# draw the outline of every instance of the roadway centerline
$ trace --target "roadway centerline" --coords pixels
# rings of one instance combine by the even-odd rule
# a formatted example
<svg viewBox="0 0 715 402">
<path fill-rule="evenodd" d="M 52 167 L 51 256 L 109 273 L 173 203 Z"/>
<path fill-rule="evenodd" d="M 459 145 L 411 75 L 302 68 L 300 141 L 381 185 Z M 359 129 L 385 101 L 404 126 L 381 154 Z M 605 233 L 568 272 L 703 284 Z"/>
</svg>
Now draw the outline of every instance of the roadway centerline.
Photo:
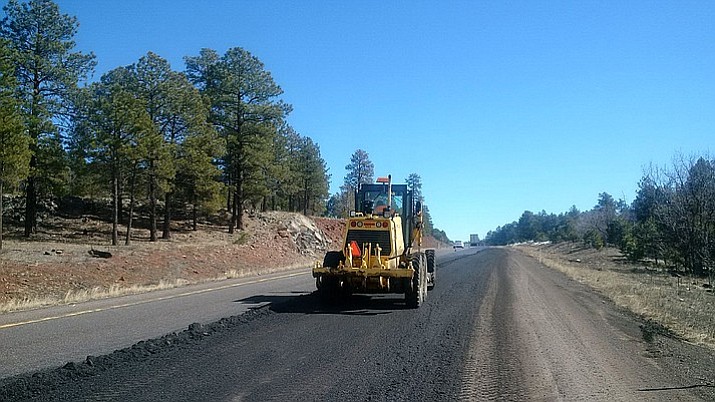
<svg viewBox="0 0 715 402">
<path fill-rule="evenodd" d="M 146 300 L 126 303 L 100 308 L 85 310 L 47 317 L 19 322 L 4 324 L 0 325 L 0 329 L 4 329 L 26 325 L 77 316 L 106 311 L 135 306 L 154 302 L 167 300 L 221 290 L 248 285 L 266 282 L 311 274 L 311 272 L 301 272 L 299 273 L 293 273 L 270 278 L 264 278 L 233 284 L 192 291 L 173 295 L 158 297 Z"/>
</svg>

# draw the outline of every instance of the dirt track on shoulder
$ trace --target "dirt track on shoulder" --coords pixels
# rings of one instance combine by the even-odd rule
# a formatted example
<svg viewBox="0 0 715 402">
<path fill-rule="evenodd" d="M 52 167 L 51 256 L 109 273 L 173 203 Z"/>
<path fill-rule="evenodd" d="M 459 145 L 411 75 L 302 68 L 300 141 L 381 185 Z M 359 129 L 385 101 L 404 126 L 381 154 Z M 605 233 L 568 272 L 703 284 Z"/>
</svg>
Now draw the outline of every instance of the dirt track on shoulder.
<svg viewBox="0 0 715 402">
<path fill-rule="evenodd" d="M 701 398 L 686 391 L 694 384 L 704 384 L 696 378 L 677 378 L 672 366 L 649 356 L 650 345 L 643 341 L 641 331 L 631 315 L 618 309 L 589 290 L 555 272 L 547 270 L 533 259 L 513 251 L 493 250 L 499 257 L 493 262 L 498 265 L 492 273 L 489 286 L 480 310 L 466 365 L 464 385 L 461 396 L 466 399 L 501 400 L 697 400 Z M 686 368 L 689 362 L 675 362 Z"/>
</svg>

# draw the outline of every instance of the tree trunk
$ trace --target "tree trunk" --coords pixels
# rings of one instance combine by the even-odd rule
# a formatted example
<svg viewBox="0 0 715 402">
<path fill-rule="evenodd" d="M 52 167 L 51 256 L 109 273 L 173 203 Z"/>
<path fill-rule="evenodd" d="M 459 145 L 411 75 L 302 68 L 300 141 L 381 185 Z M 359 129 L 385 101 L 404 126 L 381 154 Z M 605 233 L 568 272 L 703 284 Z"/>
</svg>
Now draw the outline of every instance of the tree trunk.
<svg viewBox="0 0 715 402">
<path fill-rule="evenodd" d="M 119 197 L 118 190 L 118 178 L 116 173 L 113 174 L 112 183 L 113 208 L 112 215 L 112 236 L 111 234 L 112 241 L 112 245 L 114 246 L 118 245 L 118 203 L 119 205 L 118 198 Z"/>
<path fill-rule="evenodd" d="M 32 154 L 29 165 L 30 169 L 30 173 L 27 179 L 27 185 L 25 195 L 26 208 L 25 209 L 25 225 L 24 236 L 29 238 L 37 229 L 37 206 L 36 169 L 38 164 L 37 155 L 37 145 L 40 133 L 40 129 L 38 124 L 40 117 L 38 111 L 41 100 L 41 79 L 39 71 L 36 70 L 33 75 L 33 90 L 31 103 L 29 113 L 32 122 L 28 128 L 28 133 L 32 141 L 30 148 Z"/>
<path fill-rule="evenodd" d="M 162 239 L 167 240 L 171 238 L 170 228 L 171 214 L 171 194 L 167 192 L 165 195 L 164 219 L 163 224 L 163 228 Z"/>
<path fill-rule="evenodd" d="M 118 175 L 118 193 L 117 197 L 118 201 L 118 223 L 121 224 L 125 223 L 124 215 L 123 200 L 124 187 L 122 184 L 124 180 L 123 179 L 121 172 Z"/>
<path fill-rule="evenodd" d="M 123 224 L 125 223 L 123 203 L 123 197 L 122 195 L 123 191 L 121 187 L 121 185 L 118 191 L 117 202 L 118 206 L 117 207 L 118 222 L 119 224 Z"/>
<path fill-rule="evenodd" d="M 156 179 L 154 169 L 154 162 L 152 161 L 149 168 L 151 173 L 149 182 L 150 188 L 149 187 L 150 209 L 150 241 L 153 242 L 157 241 L 157 230 L 156 207 L 157 202 L 156 197 Z"/>
<path fill-rule="evenodd" d="M 3 186 L 4 182 L 0 179 L 0 250 L 2 250 L 3 244 L 3 194 L 4 189 Z"/>
<path fill-rule="evenodd" d="M 304 197 L 303 214 L 307 216 L 308 207 L 309 191 L 309 184 L 306 180 L 304 183 Z"/>
<path fill-rule="evenodd" d="M 227 192 L 226 205 L 226 211 L 231 212 L 232 210 L 232 191 L 230 178 L 227 183 L 227 187 L 226 188 Z"/>
<path fill-rule="evenodd" d="M 235 233 L 235 229 L 237 222 L 237 206 L 236 202 L 237 198 L 235 194 L 234 194 L 231 207 L 230 209 L 231 213 L 231 216 L 229 224 L 229 234 L 231 234 Z"/>
<path fill-rule="evenodd" d="M 192 229 L 193 231 L 197 231 L 197 219 L 198 211 L 197 204 L 198 198 L 196 194 L 193 195 L 192 216 L 192 221 L 193 219 L 192 225 Z"/>
<path fill-rule="evenodd" d="M 132 174 L 130 186 L 130 201 L 128 218 L 127 223 L 127 228 L 125 240 L 125 245 L 128 246 L 131 244 L 131 233 L 133 221 L 135 192 L 136 165 L 132 171 Z"/>
<path fill-rule="evenodd" d="M 239 231 L 244 229 L 243 218 L 243 207 L 242 209 L 243 201 L 243 181 L 239 174 L 236 181 L 235 206 L 235 215 L 236 227 Z"/>
<path fill-rule="evenodd" d="M 36 221 L 37 213 L 37 200 L 36 179 L 32 174 L 27 178 L 27 182 L 25 198 L 26 200 L 24 237 L 29 237 L 36 232 L 37 225 Z M 32 155 L 30 165 L 31 170 L 32 172 L 37 165 L 37 161 L 36 156 Z"/>
</svg>

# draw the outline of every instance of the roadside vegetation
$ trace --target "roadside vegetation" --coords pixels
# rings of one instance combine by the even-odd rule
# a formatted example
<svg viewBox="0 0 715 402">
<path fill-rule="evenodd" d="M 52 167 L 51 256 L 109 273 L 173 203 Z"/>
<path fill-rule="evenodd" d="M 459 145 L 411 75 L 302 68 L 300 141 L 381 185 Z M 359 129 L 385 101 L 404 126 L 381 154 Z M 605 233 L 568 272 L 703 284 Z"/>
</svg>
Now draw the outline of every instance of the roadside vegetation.
<svg viewBox="0 0 715 402">
<path fill-rule="evenodd" d="M 96 63 L 94 54 L 74 51 L 74 38 L 79 26 L 76 18 L 61 13 L 58 6 L 50 0 L 10 1 L 3 7 L 4 17 L 0 23 L 0 109 L 2 149 L 0 153 L 0 192 L 16 195 L 24 206 L 22 214 L 10 216 L 10 223 L 23 226 L 23 236 L 29 238 L 37 233 L 44 206 L 66 196 L 110 200 L 113 206 L 111 244 L 120 243 L 119 229 L 122 224 L 125 245 L 131 243 L 138 203 L 145 205 L 151 241 L 170 238 L 175 214 L 191 211 L 194 228 L 199 218 L 226 209 L 229 232 L 242 229 L 245 209 L 298 211 L 308 215 L 324 212 L 329 176 L 317 143 L 297 132 L 285 121 L 292 107 L 281 100 L 282 90 L 259 59 L 243 48 L 235 47 L 222 54 L 210 49 L 200 49 L 198 55 L 185 57 L 185 71 L 176 71 L 167 60 L 151 51 L 129 66 L 116 67 L 89 84 Z"/>
<path fill-rule="evenodd" d="M 186 285 L 188 281 L 179 279 L 172 282 L 161 281 L 157 284 L 153 285 L 134 285 L 129 287 L 113 284 L 106 288 L 98 286 L 91 289 L 73 290 L 68 290 L 64 295 L 56 296 L 27 297 L 19 299 L 12 299 L 6 302 L 0 303 L 0 313 L 27 310 L 56 305 L 66 305 L 107 298 L 124 296 L 126 295 L 144 293 L 152 291 L 168 289 L 179 287 Z"/>
<path fill-rule="evenodd" d="M 646 317 L 655 320 L 691 340 L 715 345 L 715 321 L 712 314 L 715 303 L 713 284 L 715 269 L 715 160 L 706 156 L 687 158 L 678 155 L 670 167 L 650 167 L 645 172 L 634 200 L 630 205 L 623 200 L 616 200 L 608 193 L 601 193 L 594 208 L 588 211 L 578 211 L 574 206 L 570 211 L 558 215 L 525 211 L 518 220 L 488 233 L 485 241 L 491 245 L 498 245 L 531 243 L 532 247 L 520 247 L 549 267 L 558 269 L 598 290 L 618 304 Z M 605 269 L 582 260 L 576 250 L 588 251 L 620 262 Z"/>
<path fill-rule="evenodd" d="M 345 217 L 351 208 L 351 196 L 359 184 L 373 180 L 373 166 L 366 151 L 356 150 L 349 165 L 341 192 L 330 197 L 328 169 L 317 142 L 299 133 L 286 121 L 293 107 L 281 99 L 283 91 L 264 64 L 247 50 L 236 46 L 221 54 L 207 47 L 185 57 L 184 71 L 179 71 L 165 59 L 151 51 L 131 65 L 114 68 L 92 82 L 96 55 L 73 50 L 79 23 L 75 17 L 63 14 L 52 0 L 11 0 L 3 7 L 4 17 L 0 22 L 0 173 L 0 250 L 4 226 L 22 227 L 21 237 L 30 239 L 41 230 L 43 216 L 53 213 L 51 206 L 74 198 L 111 203 L 113 212 L 105 218 L 112 222 L 111 245 L 131 245 L 138 224 L 149 230 L 149 242 L 171 238 L 174 221 L 191 219 L 194 231 L 201 220 L 220 221 L 230 234 L 244 229 L 246 211 L 286 211 L 319 216 Z M 410 174 L 411 189 L 422 194 L 419 174 Z M 22 211 L 2 211 L 4 204 L 22 205 Z M 428 235 L 433 229 L 430 215 L 425 208 Z M 435 235 L 446 241 L 445 233 L 434 228 Z"/>
</svg>

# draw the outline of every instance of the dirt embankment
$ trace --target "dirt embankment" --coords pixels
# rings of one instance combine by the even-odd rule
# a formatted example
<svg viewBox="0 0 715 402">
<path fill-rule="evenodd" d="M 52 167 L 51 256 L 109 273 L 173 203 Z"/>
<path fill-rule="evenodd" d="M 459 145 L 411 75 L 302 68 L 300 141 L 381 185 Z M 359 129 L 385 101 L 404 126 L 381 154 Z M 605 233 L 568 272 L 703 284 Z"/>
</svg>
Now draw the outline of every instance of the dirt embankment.
<svg viewBox="0 0 715 402">
<path fill-rule="evenodd" d="M 139 292 L 160 288 L 278 271 L 298 267 L 307 267 L 322 259 L 326 251 L 340 249 L 344 228 L 344 220 L 304 216 L 300 214 L 281 212 L 269 212 L 244 215 L 245 229 L 230 235 L 226 226 L 208 224 L 200 225 L 197 231 L 191 231 L 189 222 L 178 221 L 172 228 L 171 239 L 150 243 L 147 229 L 133 229 L 133 243 L 129 246 L 109 246 L 111 225 L 107 222 L 89 217 L 70 219 L 55 217 L 46 218 L 43 223 L 43 230 L 30 241 L 18 237 L 6 239 L 0 257 L 0 312 Z M 434 247 L 439 245 L 433 238 L 428 238 L 423 242 L 425 247 Z M 104 252 L 111 253 L 111 258 L 97 257 Z"/>
<path fill-rule="evenodd" d="M 176 286 L 190 283 L 263 273 L 310 265 L 341 241 L 343 220 L 322 218 L 311 219 L 299 214 L 280 212 L 270 212 L 245 216 L 245 229 L 229 235 L 226 227 L 214 225 L 201 225 L 197 231 L 187 230 L 188 223 L 179 221 L 173 229 L 171 239 L 152 243 L 148 241 L 148 231 L 137 229 L 131 246 L 106 246 L 109 241 L 110 225 L 100 220 L 51 218 L 44 223 L 46 230 L 38 234 L 32 241 L 6 239 L 0 258 L 0 306 L 0 310 L 25 308 L 147 290 L 158 287 Z M 93 251 L 110 252 L 112 258 L 101 258 L 91 255 Z"/>
</svg>

